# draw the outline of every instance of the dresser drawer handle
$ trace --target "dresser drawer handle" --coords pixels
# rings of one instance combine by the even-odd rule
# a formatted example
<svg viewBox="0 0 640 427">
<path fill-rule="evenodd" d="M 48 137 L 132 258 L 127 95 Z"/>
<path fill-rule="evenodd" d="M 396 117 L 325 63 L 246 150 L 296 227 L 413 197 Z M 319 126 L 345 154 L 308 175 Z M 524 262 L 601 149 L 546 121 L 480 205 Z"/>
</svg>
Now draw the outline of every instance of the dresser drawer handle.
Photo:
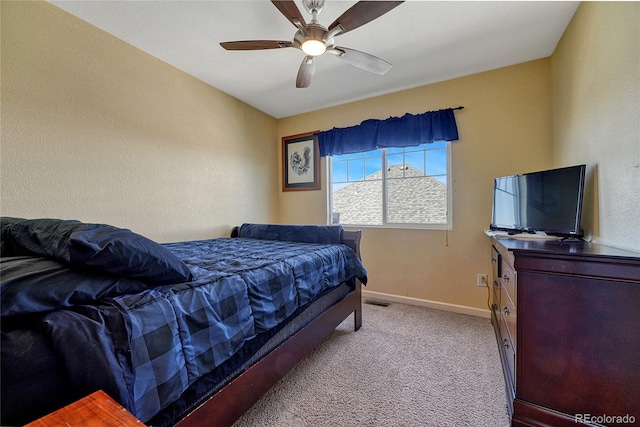
<svg viewBox="0 0 640 427">
<path fill-rule="evenodd" d="M 507 283 L 508 282 L 510 281 L 510 277 L 506 274 L 503 275 L 503 281 L 504 279 Z"/>
<path fill-rule="evenodd" d="M 503 309 L 503 311 L 505 315 L 509 315 L 510 313 L 510 312 L 507 306 L 506 305 Z"/>
<path fill-rule="evenodd" d="M 507 338 L 503 339 L 504 343 L 504 347 L 508 349 L 509 347 L 509 345 L 507 339 L 505 339 Z"/>
</svg>

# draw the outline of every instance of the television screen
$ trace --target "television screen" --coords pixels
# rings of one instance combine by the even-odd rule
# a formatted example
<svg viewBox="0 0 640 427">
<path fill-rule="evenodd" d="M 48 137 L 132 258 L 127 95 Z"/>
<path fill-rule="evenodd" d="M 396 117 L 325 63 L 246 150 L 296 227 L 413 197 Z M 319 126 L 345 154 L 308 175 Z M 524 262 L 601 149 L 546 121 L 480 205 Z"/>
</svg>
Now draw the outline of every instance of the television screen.
<svg viewBox="0 0 640 427">
<path fill-rule="evenodd" d="M 570 167 L 496 178 L 494 184 L 493 212 L 492 217 L 491 229 L 504 230 L 518 232 L 534 232 L 541 231 L 547 234 L 581 236 L 582 232 L 580 226 L 584 181 L 586 165 L 579 165 Z"/>
</svg>

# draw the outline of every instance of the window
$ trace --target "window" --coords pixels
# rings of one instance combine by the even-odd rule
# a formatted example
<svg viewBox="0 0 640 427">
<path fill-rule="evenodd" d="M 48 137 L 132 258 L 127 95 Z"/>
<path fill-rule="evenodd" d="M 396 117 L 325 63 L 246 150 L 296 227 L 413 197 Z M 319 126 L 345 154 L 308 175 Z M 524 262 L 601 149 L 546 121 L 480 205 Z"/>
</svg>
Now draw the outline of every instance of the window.
<svg viewBox="0 0 640 427">
<path fill-rule="evenodd" d="M 368 226 L 431 228 L 451 229 L 450 172 L 450 143 L 442 141 L 413 147 L 395 148 L 387 148 L 353 154 L 335 155 L 329 158 L 328 168 L 329 174 L 329 223 L 334 224 Z"/>
</svg>

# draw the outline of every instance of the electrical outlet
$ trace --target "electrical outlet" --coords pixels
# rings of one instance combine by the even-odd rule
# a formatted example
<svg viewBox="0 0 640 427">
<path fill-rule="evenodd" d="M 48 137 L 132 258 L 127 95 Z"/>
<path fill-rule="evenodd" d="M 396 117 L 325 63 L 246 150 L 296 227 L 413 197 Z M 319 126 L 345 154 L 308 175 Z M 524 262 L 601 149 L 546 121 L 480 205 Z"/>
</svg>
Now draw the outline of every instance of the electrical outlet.
<svg viewBox="0 0 640 427">
<path fill-rule="evenodd" d="M 487 287 L 488 285 L 488 274 L 477 274 L 477 286 L 482 287 Z"/>
</svg>

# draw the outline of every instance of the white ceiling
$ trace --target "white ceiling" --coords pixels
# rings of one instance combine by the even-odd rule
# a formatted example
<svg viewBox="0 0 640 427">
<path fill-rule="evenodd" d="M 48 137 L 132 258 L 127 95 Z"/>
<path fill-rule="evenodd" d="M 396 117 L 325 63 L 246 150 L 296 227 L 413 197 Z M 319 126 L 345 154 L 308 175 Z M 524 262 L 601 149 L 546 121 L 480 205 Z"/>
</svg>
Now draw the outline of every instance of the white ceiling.
<svg viewBox="0 0 640 427">
<path fill-rule="evenodd" d="M 335 39 L 336 44 L 372 54 L 394 64 L 389 72 L 381 76 L 358 69 L 329 54 L 318 57 L 316 72 L 309 88 L 301 89 L 295 87 L 296 74 L 304 56 L 303 52 L 293 48 L 256 51 L 226 51 L 218 44 L 223 41 L 246 40 L 292 40 L 296 28 L 268 1 L 173 0 L 169 1 L 80 1 L 49 0 L 55 5 L 142 50 L 276 118 L 280 118 L 406 89 L 550 56 L 580 2 L 544 1 L 407 1 L 381 17 Z M 326 27 L 356 2 L 339 0 L 329 0 L 317 20 Z M 308 23 L 310 17 L 297 0 L 297 4 Z"/>
</svg>

